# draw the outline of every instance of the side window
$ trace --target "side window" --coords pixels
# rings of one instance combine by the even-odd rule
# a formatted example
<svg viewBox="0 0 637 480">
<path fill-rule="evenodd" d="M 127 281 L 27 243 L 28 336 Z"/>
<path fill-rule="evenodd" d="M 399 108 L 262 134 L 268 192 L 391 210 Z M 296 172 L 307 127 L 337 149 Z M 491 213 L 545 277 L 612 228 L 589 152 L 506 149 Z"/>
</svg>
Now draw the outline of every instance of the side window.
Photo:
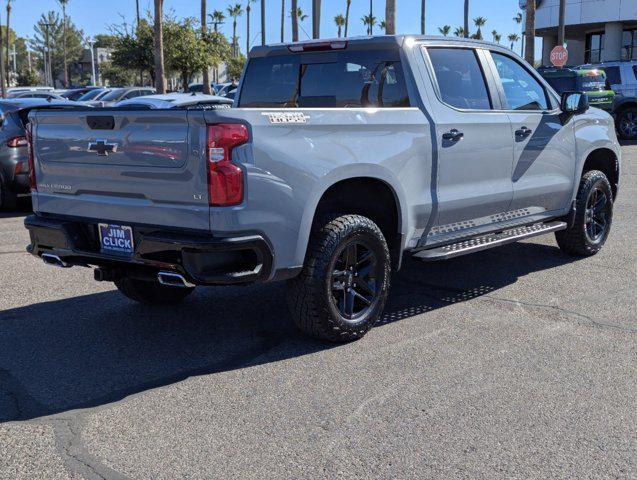
<svg viewBox="0 0 637 480">
<path fill-rule="evenodd" d="M 493 108 L 491 103 L 484 76 L 474 49 L 448 48 L 428 48 L 427 51 L 431 60 L 438 85 L 443 102 L 456 108 L 478 110 L 487 110 Z"/>
<path fill-rule="evenodd" d="M 604 67 L 604 70 L 607 76 L 607 79 L 610 85 L 617 85 L 622 83 L 621 78 L 620 68 L 617 66 L 612 66 L 610 67 Z"/>
<path fill-rule="evenodd" d="M 548 105 L 546 91 L 538 81 L 519 63 L 515 60 L 507 56 L 494 52 L 490 52 L 495 63 L 497 71 L 501 80 L 509 110 L 544 110 L 548 109 Z"/>
</svg>

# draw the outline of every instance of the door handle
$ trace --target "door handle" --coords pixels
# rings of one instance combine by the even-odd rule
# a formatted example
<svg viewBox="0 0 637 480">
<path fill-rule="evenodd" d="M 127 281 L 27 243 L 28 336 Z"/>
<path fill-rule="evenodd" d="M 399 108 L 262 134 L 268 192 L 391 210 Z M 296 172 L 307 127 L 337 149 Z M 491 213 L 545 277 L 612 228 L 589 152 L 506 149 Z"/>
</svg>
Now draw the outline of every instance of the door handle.
<svg viewBox="0 0 637 480">
<path fill-rule="evenodd" d="M 515 135 L 519 137 L 525 137 L 529 136 L 532 132 L 533 131 L 525 126 L 524 126 L 517 130 L 515 131 Z"/>
<path fill-rule="evenodd" d="M 443 134 L 442 137 L 445 140 L 455 141 L 459 141 L 463 139 L 464 137 L 464 133 L 456 129 L 453 129 L 448 132 Z"/>
</svg>

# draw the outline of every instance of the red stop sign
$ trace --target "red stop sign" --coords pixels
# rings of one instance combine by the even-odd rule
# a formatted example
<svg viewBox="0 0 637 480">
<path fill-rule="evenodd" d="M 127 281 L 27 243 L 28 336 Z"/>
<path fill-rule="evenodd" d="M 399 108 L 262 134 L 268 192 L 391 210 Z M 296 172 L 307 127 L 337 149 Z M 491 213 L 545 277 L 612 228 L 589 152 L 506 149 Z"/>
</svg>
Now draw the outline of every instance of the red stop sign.
<svg viewBox="0 0 637 480">
<path fill-rule="evenodd" d="M 550 60 L 552 64 L 558 67 L 563 67 L 567 63 L 568 59 L 568 52 L 566 48 L 562 46 L 557 46 L 553 48 L 550 54 Z"/>
</svg>

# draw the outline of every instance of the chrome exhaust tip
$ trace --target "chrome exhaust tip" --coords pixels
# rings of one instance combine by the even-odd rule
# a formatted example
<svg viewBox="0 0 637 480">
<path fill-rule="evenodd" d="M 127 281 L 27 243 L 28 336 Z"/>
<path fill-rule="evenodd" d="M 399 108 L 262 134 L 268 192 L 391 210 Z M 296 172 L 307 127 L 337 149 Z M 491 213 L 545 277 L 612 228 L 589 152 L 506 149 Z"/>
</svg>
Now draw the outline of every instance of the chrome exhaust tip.
<svg viewBox="0 0 637 480">
<path fill-rule="evenodd" d="M 54 266 L 62 268 L 69 268 L 73 266 L 61 260 L 59 256 L 49 253 L 44 253 L 40 256 L 45 264 Z"/>
<path fill-rule="evenodd" d="M 157 278 L 160 284 L 167 286 L 177 287 L 184 288 L 191 288 L 195 287 L 195 285 L 187 281 L 181 274 L 173 272 L 161 271 L 157 274 Z"/>
</svg>

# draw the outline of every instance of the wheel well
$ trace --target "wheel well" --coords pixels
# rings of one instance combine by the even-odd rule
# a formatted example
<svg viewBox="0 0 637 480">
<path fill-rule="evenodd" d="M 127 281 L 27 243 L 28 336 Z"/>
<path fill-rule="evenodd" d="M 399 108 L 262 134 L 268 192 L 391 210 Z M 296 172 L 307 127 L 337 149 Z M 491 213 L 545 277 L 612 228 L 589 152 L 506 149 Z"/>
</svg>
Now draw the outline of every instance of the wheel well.
<svg viewBox="0 0 637 480">
<path fill-rule="evenodd" d="M 400 262 L 401 245 L 400 224 L 400 211 L 397 198 L 393 190 L 383 181 L 372 178 L 361 177 L 344 180 L 336 183 L 326 190 L 318 203 L 314 218 L 314 222 L 330 213 L 345 214 L 357 214 L 367 217 L 376 223 L 382 232 L 387 242 L 394 267 L 398 266 Z"/>
<path fill-rule="evenodd" d="M 630 102 L 625 102 L 617 106 L 617 107 L 614 112 L 616 115 L 621 113 L 625 110 L 633 108 L 633 109 L 637 109 L 637 102 L 628 101 Z"/>
<path fill-rule="evenodd" d="M 593 170 L 598 170 L 603 172 L 608 179 L 611 185 L 613 196 L 615 199 L 617 192 L 619 177 L 619 171 L 618 160 L 614 152 L 609 149 L 602 148 L 591 152 L 586 160 L 583 168 L 582 175 L 587 172 Z"/>
</svg>

